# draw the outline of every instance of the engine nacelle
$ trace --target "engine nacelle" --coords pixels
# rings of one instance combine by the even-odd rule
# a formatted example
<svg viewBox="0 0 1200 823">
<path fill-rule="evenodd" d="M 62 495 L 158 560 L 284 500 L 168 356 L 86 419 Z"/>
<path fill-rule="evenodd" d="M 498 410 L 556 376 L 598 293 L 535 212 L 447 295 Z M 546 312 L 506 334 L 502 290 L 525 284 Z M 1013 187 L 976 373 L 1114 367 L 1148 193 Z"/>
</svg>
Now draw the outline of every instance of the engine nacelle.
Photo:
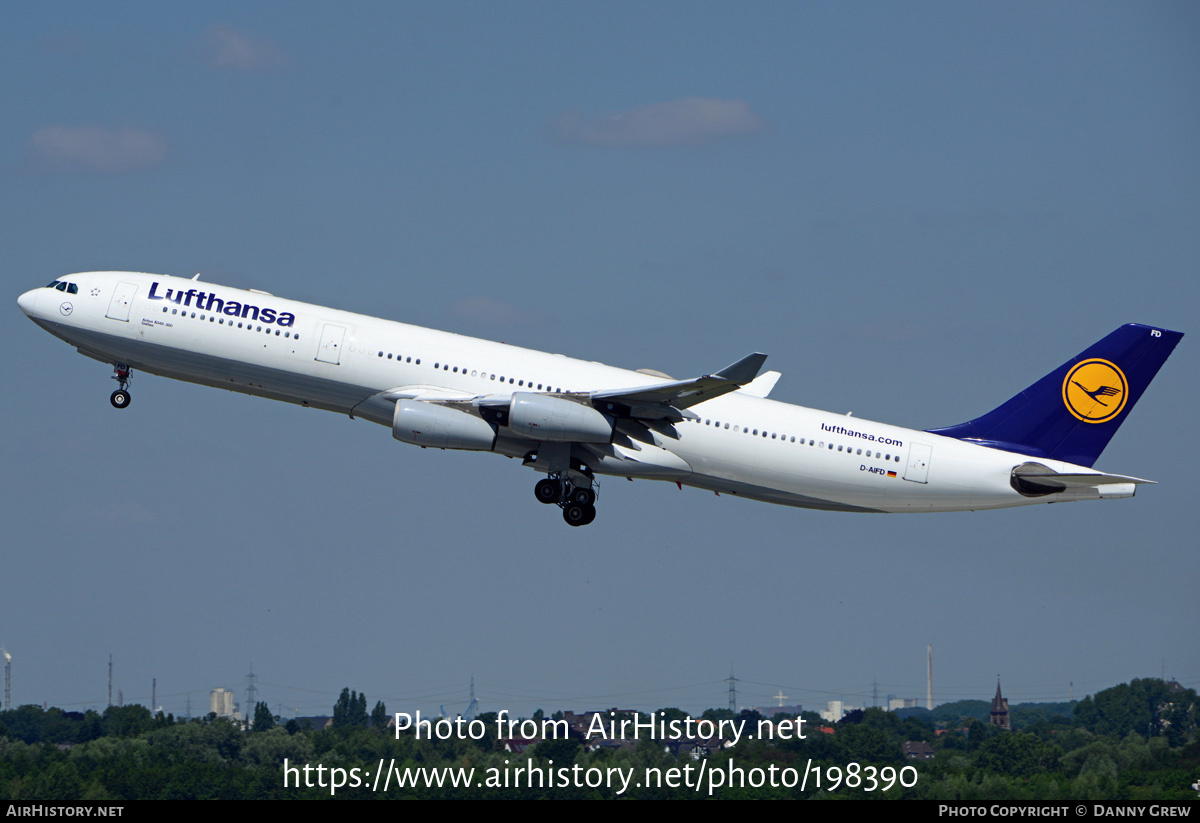
<svg viewBox="0 0 1200 823">
<path fill-rule="evenodd" d="M 393 435 L 396 440 L 415 445 L 448 449 L 492 451 L 496 440 L 496 429 L 489 423 L 468 413 L 453 408 L 410 399 L 401 399 L 396 402 L 393 420 Z"/>
<path fill-rule="evenodd" d="M 596 443 L 610 443 L 613 433 L 613 421 L 592 407 L 561 398 L 533 393 L 517 392 L 513 394 L 509 410 L 509 427 L 514 434 L 541 441 Z"/>
</svg>

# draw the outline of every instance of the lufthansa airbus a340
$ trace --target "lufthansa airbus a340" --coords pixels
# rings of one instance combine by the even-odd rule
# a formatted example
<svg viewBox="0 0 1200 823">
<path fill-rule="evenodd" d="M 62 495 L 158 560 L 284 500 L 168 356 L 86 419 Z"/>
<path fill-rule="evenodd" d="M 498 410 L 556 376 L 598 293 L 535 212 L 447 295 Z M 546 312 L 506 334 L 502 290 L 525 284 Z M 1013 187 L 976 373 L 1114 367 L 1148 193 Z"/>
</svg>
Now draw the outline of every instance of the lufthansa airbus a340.
<svg viewBox="0 0 1200 823">
<path fill-rule="evenodd" d="M 1037 503 L 1128 497 L 1146 480 L 1096 471 L 1092 466 L 1183 335 L 1179 332 L 1138 324 L 1124 325 L 987 414 L 957 426 L 919 431 L 767 400 L 779 373 L 760 373 L 766 355 L 753 353 L 712 374 L 681 381 L 650 370 L 632 371 L 279 298 L 267 293 L 160 275 L 124 272 L 89 272 L 62 277 L 19 296 L 19 307 L 35 323 L 88 356 L 113 366 L 119 386 L 110 399 L 118 410 L 130 405 L 129 380 L 135 370 L 364 418 L 391 428 L 396 440 L 424 447 L 493 452 L 513 457 L 546 476 L 534 486 L 537 500 L 559 506 L 568 525 L 583 526 L 595 519 L 596 475 L 665 480 L 730 495 L 807 508 L 860 512 L 926 512 L 992 509 Z"/>
</svg>

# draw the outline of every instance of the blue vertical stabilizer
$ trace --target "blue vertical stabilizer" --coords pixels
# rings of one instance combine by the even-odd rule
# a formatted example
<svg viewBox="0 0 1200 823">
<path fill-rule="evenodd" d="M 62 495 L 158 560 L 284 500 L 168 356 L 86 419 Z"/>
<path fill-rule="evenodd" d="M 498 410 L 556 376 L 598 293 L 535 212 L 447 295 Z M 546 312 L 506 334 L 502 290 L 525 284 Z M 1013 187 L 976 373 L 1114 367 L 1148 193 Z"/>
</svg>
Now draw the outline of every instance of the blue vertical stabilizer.
<svg viewBox="0 0 1200 823">
<path fill-rule="evenodd" d="M 1183 333 L 1137 324 L 1126 324 L 994 410 L 972 421 L 928 432 L 969 441 L 999 449 L 1091 467 L 1183 336 Z"/>
</svg>

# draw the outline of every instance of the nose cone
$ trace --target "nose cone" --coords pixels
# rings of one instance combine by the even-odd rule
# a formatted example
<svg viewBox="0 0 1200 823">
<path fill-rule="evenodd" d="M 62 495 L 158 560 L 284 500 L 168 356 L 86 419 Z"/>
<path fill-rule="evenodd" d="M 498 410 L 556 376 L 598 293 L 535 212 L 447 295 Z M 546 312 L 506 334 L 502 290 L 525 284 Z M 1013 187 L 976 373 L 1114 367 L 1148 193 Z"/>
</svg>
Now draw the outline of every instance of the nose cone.
<svg viewBox="0 0 1200 823">
<path fill-rule="evenodd" d="M 19 308 L 28 316 L 33 316 L 35 312 L 39 294 L 44 289 L 34 289 L 22 294 L 18 299 Z"/>
</svg>

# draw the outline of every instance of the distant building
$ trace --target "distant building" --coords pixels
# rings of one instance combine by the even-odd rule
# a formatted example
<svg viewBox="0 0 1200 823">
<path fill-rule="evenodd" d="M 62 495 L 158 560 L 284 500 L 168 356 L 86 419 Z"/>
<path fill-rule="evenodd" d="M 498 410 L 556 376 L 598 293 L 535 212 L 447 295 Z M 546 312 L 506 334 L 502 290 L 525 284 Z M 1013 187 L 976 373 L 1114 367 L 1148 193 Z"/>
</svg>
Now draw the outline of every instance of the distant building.
<svg viewBox="0 0 1200 823">
<path fill-rule="evenodd" d="M 918 707 L 918 700 L 914 698 L 897 698 L 889 695 L 888 704 L 888 711 L 895 711 L 901 709 Z"/>
<path fill-rule="evenodd" d="M 1011 725 L 1008 700 L 1002 697 L 999 680 L 998 679 L 996 693 L 992 702 L 990 714 L 990 721 L 991 725 L 1000 727 L 1005 730 L 1011 730 Z"/>
<path fill-rule="evenodd" d="M 234 696 L 233 692 L 222 688 L 218 688 L 210 692 L 210 713 L 214 713 L 219 717 L 233 717 L 235 713 Z"/>
<path fill-rule="evenodd" d="M 832 700 L 827 702 L 827 710 L 820 712 L 820 716 L 826 721 L 832 723 L 838 722 L 847 714 L 856 710 L 863 710 L 865 707 L 844 704 L 842 700 Z"/>
<path fill-rule="evenodd" d="M 929 743 L 922 741 L 907 741 L 902 744 L 902 750 L 906 758 L 912 760 L 933 760 L 935 752 Z"/>
</svg>

